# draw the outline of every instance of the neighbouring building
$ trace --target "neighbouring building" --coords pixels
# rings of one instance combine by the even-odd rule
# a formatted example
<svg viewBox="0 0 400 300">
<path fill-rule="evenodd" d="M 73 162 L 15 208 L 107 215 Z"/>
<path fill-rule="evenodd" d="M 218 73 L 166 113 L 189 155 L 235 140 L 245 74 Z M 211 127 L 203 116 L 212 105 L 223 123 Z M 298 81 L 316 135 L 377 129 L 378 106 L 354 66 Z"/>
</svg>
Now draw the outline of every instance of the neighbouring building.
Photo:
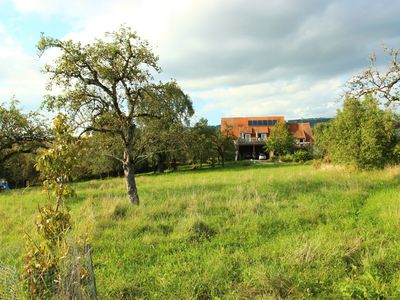
<svg viewBox="0 0 400 300">
<path fill-rule="evenodd" d="M 269 154 L 264 151 L 265 139 L 267 139 L 273 126 L 278 122 L 285 122 L 285 118 L 282 116 L 272 116 L 268 117 L 246 117 L 224 118 L 221 119 L 221 132 L 228 132 L 233 136 L 236 150 L 236 160 L 245 159 L 257 159 L 263 152 L 268 158 Z M 296 142 L 296 146 L 300 148 L 307 146 L 314 141 L 314 139 L 311 128 L 310 123 L 290 123 L 288 127 Z"/>
</svg>

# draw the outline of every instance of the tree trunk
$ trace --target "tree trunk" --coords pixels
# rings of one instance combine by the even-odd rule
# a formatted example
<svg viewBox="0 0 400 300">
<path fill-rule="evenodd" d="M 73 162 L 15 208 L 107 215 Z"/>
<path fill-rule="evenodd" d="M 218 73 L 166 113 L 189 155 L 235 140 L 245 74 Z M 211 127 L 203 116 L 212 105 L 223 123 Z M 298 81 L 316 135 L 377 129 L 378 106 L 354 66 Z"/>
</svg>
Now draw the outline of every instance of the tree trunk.
<svg viewBox="0 0 400 300">
<path fill-rule="evenodd" d="M 157 169 L 158 173 L 164 173 L 165 167 L 165 163 L 166 157 L 165 153 L 158 153 L 157 156 Z"/>
<path fill-rule="evenodd" d="M 172 168 L 175 173 L 177 170 L 177 162 L 175 158 L 173 158 L 172 161 Z"/>
<path fill-rule="evenodd" d="M 135 176 L 135 168 L 134 163 L 133 163 L 128 151 L 126 150 L 125 149 L 124 158 L 124 174 L 126 179 L 128 196 L 130 203 L 133 204 L 139 205 L 139 198 L 136 185 Z"/>
</svg>

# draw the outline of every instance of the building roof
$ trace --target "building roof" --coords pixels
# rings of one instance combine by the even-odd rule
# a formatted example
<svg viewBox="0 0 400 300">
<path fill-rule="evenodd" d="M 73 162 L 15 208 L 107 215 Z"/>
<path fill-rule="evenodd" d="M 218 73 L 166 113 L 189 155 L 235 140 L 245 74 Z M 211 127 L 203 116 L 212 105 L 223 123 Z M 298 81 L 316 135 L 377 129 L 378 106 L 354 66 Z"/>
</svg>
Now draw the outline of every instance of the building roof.
<svg viewBox="0 0 400 300">
<path fill-rule="evenodd" d="M 284 116 L 270 116 L 268 117 L 247 117 L 225 118 L 221 118 L 221 130 L 223 131 L 229 129 L 231 134 L 237 138 L 239 137 L 241 133 L 249 133 L 253 134 L 258 133 L 269 133 L 271 129 L 274 125 L 249 125 L 255 123 L 254 121 L 264 121 L 268 120 L 273 121 L 285 122 Z M 306 122 L 307 123 L 292 123 L 288 124 L 288 129 L 292 132 L 294 139 L 304 139 L 307 141 L 314 141 L 314 139 L 311 128 L 310 123 Z"/>
<path fill-rule="evenodd" d="M 288 126 L 289 130 L 293 133 L 293 137 L 297 139 L 303 138 L 307 140 L 308 141 L 314 141 L 314 139 L 311 128 L 310 123 L 291 123 L 293 124 L 288 124 Z"/>
<path fill-rule="evenodd" d="M 261 121 L 266 120 L 284 122 L 285 120 L 283 116 L 270 116 L 268 117 L 245 117 L 223 118 L 221 120 L 221 130 L 223 131 L 230 127 L 232 133 L 235 137 L 239 137 L 241 133 L 256 133 L 254 132 L 263 133 L 269 133 L 270 129 L 274 125 L 267 125 L 265 126 L 261 125 L 249 126 L 249 121 Z"/>
</svg>

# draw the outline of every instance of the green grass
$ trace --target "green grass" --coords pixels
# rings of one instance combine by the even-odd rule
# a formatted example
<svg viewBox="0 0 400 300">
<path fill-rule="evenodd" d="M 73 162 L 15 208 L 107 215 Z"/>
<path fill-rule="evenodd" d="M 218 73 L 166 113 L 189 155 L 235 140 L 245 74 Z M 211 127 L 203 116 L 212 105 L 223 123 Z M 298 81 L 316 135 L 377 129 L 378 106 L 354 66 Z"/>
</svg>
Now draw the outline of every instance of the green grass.
<svg viewBox="0 0 400 300">
<path fill-rule="evenodd" d="M 317 170 L 307 165 L 234 164 L 224 169 L 213 169 L 156 175 L 138 176 L 137 181 L 142 204 L 139 208 L 127 205 L 124 179 L 114 179 L 84 182 L 75 185 L 78 196 L 69 202 L 74 221 L 74 235 L 87 234 L 94 248 L 95 273 L 101 299 L 204 299 L 215 298 L 238 299 L 312 298 L 329 299 L 355 298 L 359 299 L 400 298 L 400 168 L 393 168 L 382 171 L 354 172 L 331 168 Z M 0 194 L 0 261 L 21 266 L 25 240 L 25 232 L 32 233 L 38 203 L 46 203 L 46 195 L 41 193 L 40 187 Z"/>
</svg>

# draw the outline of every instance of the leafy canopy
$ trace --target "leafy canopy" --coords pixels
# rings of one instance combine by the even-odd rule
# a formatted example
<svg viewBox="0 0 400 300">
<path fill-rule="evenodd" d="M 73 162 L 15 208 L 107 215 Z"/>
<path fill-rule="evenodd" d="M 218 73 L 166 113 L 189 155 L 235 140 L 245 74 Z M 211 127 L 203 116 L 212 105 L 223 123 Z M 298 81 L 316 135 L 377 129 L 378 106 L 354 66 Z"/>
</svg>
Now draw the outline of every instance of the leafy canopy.
<svg viewBox="0 0 400 300">
<path fill-rule="evenodd" d="M 158 57 L 154 55 L 147 41 L 141 40 L 136 33 L 125 27 L 121 27 L 118 31 L 106 33 L 104 39 L 96 39 L 92 44 L 84 44 L 71 40 L 63 41 L 50 37 L 42 36 L 37 46 L 41 55 L 50 48 L 58 49 L 60 54 L 53 64 L 46 64 L 44 71 L 50 75 L 48 87 L 49 92 L 55 86 L 61 88 L 61 93 L 46 95 L 44 105 L 51 109 L 64 109 L 87 130 L 91 130 L 119 134 L 125 142 L 129 142 L 128 133 L 126 129 L 134 124 L 138 125 L 140 119 L 145 117 L 177 119 L 184 120 L 194 112 L 190 101 L 174 80 L 164 83 L 155 81 L 153 76 L 161 71 L 158 65 Z"/>
<path fill-rule="evenodd" d="M 12 98 L 8 107 L 4 104 L 0 104 L 0 163 L 5 161 L 18 153 L 26 153 L 31 152 L 44 145 L 46 141 L 50 138 L 46 124 L 42 119 L 39 114 L 34 112 L 24 113 L 18 106 L 18 100 Z"/>
<path fill-rule="evenodd" d="M 295 144 L 295 141 L 291 133 L 288 128 L 287 124 L 283 122 L 278 122 L 271 130 L 270 134 L 267 139 L 265 149 L 268 151 L 274 152 L 274 154 L 279 156 L 290 152 L 293 148 Z"/>
<path fill-rule="evenodd" d="M 344 102 L 343 109 L 338 111 L 336 118 L 331 121 L 330 125 L 325 127 L 317 137 L 317 143 L 324 149 L 330 160 L 336 163 L 350 165 L 362 169 L 382 168 L 393 159 L 396 142 L 396 121 L 395 116 L 392 111 L 381 109 L 377 100 L 368 94 L 363 100 L 356 98 L 347 98 Z"/>
</svg>

